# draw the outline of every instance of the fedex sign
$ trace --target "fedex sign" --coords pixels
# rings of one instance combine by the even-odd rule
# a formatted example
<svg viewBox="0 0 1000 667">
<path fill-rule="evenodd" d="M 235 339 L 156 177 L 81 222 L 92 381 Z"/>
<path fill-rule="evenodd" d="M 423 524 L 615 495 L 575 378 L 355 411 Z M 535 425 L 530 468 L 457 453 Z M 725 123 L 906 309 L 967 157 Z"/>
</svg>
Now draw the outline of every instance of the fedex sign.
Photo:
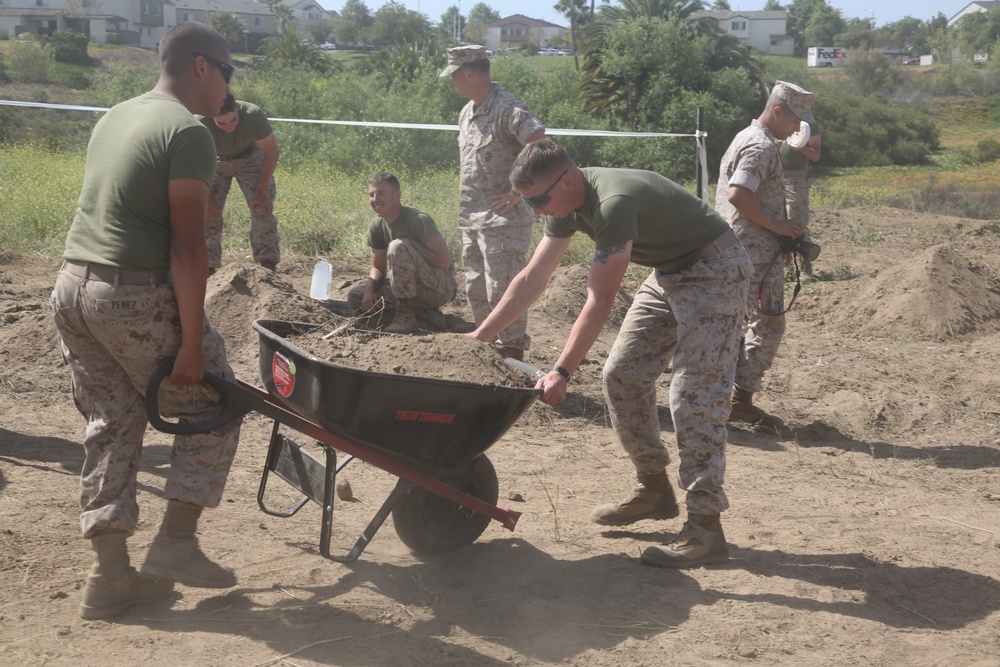
<svg viewBox="0 0 1000 667">
<path fill-rule="evenodd" d="M 847 63 L 849 55 L 847 50 L 839 47 L 810 47 L 807 53 L 807 66 L 812 67 L 832 67 L 841 66 Z"/>
</svg>

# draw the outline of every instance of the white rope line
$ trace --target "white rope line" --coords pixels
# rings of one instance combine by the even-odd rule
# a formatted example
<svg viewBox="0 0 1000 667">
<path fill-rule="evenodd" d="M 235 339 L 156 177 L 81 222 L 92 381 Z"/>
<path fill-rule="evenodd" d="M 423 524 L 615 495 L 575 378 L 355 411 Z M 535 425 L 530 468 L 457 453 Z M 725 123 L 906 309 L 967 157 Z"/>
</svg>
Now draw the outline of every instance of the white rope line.
<svg viewBox="0 0 1000 667">
<path fill-rule="evenodd" d="M 705 142 L 706 132 L 697 130 L 694 134 L 678 133 L 630 132 L 572 129 L 559 129 L 545 128 L 546 135 L 555 136 L 631 137 L 649 138 L 666 137 L 695 137 L 697 146 L 699 163 L 701 167 L 698 178 L 701 183 L 702 197 L 709 202 L 707 178 L 707 158 Z M 272 122 L 285 122 L 366 127 L 375 127 L 399 129 L 422 129 L 444 131 L 459 131 L 459 126 L 453 125 L 403 123 L 368 121 L 340 121 L 336 120 L 269 118 Z M 110 108 L 79 105 L 56 104 L 7 100 L 0 100 L 0 105 L 23 107 L 100 112 L 107 112 Z"/>
<path fill-rule="evenodd" d="M 383 122 L 373 121 L 348 121 L 319 119 L 269 118 L 273 122 L 283 122 L 368 127 L 375 127 L 399 129 L 420 129 L 444 131 L 459 131 L 458 125 Z M 659 137 L 690 137 L 699 138 L 708 135 L 704 132 L 697 132 L 692 134 L 678 133 L 636 132 L 572 129 L 554 129 L 546 128 L 546 134 L 564 136 L 628 137 L 650 138 Z M 0 100 L 0 105 L 53 109 L 104 112 L 110 108 L 91 106 Z"/>
</svg>

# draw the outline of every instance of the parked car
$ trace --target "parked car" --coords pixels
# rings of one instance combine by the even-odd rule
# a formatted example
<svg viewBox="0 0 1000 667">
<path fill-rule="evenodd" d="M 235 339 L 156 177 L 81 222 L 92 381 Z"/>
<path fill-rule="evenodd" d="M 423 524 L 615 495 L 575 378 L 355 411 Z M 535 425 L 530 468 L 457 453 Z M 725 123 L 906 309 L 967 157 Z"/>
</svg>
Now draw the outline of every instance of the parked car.
<svg viewBox="0 0 1000 667">
<path fill-rule="evenodd" d="M 557 54 L 557 50 L 549 48 L 539 50 L 537 55 L 542 56 L 553 56 Z"/>
<path fill-rule="evenodd" d="M 560 50 L 558 52 L 557 50 L 557 55 L 562 56 L 570 56 L 574 55 L 572 50 Z"/>
<path fill-rule="evenodd" d="M 920 58 L 910 58 L 903 61 L 903 65 L 919 65 L 920 63 Z"/>
<path fill-rule="evenodd" d="M 336 50 L 337 48 L 336 44 L 329 42 L 325 42 L 319 45 L 322 50 L 329 51 Z"/>
<path fill-rule="evenodd" d="M 493 56 L 495 55 L 495 51 L 487 48 L 486 50 L 485 48 L 485 52 L 487 56 Z"/>
</svg>

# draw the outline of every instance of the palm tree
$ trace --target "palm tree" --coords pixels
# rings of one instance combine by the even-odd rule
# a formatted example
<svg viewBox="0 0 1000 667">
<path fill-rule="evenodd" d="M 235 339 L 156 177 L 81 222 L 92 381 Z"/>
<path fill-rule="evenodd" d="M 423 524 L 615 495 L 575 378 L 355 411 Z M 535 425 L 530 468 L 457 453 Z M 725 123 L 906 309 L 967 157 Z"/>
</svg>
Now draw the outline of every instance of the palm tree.
<svg viewBox="0 0 1000 667">
<path fill-rule="evenodd" d="M 566 16 L 570 22 L 570 29 L 573 40 L 574 61 L 576 70 L 579 71 L 579 59 L 577 51 L 577 33 L 589 20 L 586 8 L 586 4 L 587 0 L 559 0 L 553 8 Z M 593 10 L 593 3 L 591 6 L 591 13 Z"/>
<path fill-rule="evenodd" d="M 606 75 L 602 63 L 608 31 L 615 24 L 645 17 L 666 19 L 672 17 L 687 19 L 695 12 L 705 8 L 701 0 L 620 0 L 620 4 L 615 6 L 602 6 L 598 18 L 584 29 L 581 42 L 584 49 L 584 61 L 582 69 L 581 97 L 588 112 L 601 113 L 618 100 L 621 83 Z M 721 32 L 714 18 L 686 21 L 693 36 L 710 36 L 716 40 L 715 51 L 709 65 L 713 71 L 729 67 L 742 67 L 748 70 L 752 78 L 763 86 L 763 78 L 760 67 L 747 47 L 734 38 Z"/>
<path fill-rule="evenodd" d="M 276 35 L 264 39 L 262 45 L 264 53 L 268 60 L 290 67 L 306 66 L 317 71 L 326 71 L 329 65 L 329 61 L 325 54 L 316 44 L 303 42 L 293 27 L 286 26 Z"/>
<path fill-rule="evenodd" d="M 235 13 L 222 11 L 224 12 L 212 12 L 208 19 L 207 24 L 221 34 L 227 41 L 232 49 L 237 46 L 245 30 L 245 24 Z"/>
<path fill-rule="evenodd" d="M 261 4 L 265 5 L 275 16 L 278 22 L 279 30 L 283 31 L 286 28 L 294 26 L 297 22 L 294 12 L 289 6 L 284 3 L 284 0 L 259 0 Z"/>
</svg>

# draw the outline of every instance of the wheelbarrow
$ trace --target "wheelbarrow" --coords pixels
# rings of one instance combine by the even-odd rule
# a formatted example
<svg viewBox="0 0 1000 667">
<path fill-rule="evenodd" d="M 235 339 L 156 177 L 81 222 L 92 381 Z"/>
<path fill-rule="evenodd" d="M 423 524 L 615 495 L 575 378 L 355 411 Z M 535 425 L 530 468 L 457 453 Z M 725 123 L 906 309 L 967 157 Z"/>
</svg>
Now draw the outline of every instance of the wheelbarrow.
<svg viewBox="0 0 1000 667">
<path fill-rule="evenodd" d="M 521 513 L 498 506 L 498 478 L 485 453 L 538 397 L 542 390 L 503 387 L 378 373 L 350 368 L 320 359 L 284 339 L 289 336 L 318 329 L 319 325 L 259 319 L 251 325 L 259 334 L 260 375 L 267 392 L 239 380 L 234 382 L 206 372 L 205 381 L 223 397 L 223 413 L 209 421 L 194 423 L 168 422 L 159 415 L 158 394 L 160 384 L 172 372 L 170 363 L 158 368 L 149 379 L 146 398 L 147 416 L 154 428 L 170 434 L 191 434 L 209 431 L 255 410 L 274 421 L 257 497 L 260 510 L 273 516 L 290 518 L 311 500 L 322 507 L 319 547 L 322 556 L 338 562 L 352 562 L 360 556 L 391 513 L 398 538 L 416 553 L 443 552 L 473 543 L 494 519 L 513 532 Z M 357 458 L 400 478 L 347 555 L 331 555 L 336 475 Z M 272 472 L 303 495 L 287 510 L 271 509 L 264 498 Z M 322 461 L 282 432 L 284 426 L 315 439 L 326 455 Z M 338 463 L 337 451 L 345 455 Z"/>
</svg>

